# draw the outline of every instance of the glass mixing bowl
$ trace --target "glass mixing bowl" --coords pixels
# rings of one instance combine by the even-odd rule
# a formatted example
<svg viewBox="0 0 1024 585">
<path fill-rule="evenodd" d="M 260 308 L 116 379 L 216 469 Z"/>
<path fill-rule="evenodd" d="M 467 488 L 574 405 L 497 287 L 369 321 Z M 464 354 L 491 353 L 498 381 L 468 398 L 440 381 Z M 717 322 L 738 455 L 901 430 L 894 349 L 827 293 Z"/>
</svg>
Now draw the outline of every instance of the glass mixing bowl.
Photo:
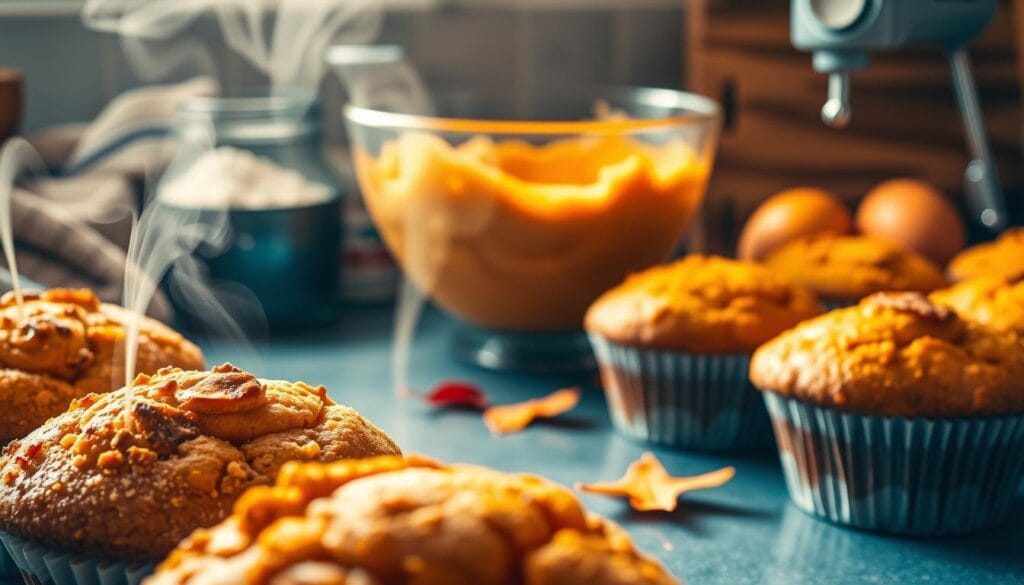
<svg viewBox="0 0 1024 585">
<path fill-rule="evenodd" d="M 720 124 L 719 107 L 709 98 L 673 90 L 631 88 L 543 96 L 504 108 L 472 99 L 474 112 L 468 112 L 467 100 L 454 100 L 454 107 L 438 116 L 421 116 L 348 106 L 345 113 L 355 167 L 367 208 L 382 237 L 412 283 L 442 308 L 470 326 L 457 343 L 461 352 L 483 366 L 540 370 L 577 368 L 589 359 L 589 348 L 580 332 L 585 309 L 603 292 L 620 282 L 627 274 L 666 260 L 678 245 L 702 199 L 712 164 Z"/>
</svg>

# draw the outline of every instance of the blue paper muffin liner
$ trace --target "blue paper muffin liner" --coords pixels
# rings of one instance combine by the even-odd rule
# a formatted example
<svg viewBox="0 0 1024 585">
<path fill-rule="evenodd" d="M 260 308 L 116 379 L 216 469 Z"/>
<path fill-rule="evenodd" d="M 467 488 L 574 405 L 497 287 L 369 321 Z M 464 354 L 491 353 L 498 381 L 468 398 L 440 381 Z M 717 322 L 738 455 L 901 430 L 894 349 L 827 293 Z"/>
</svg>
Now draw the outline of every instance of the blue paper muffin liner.
<svg viewBox="0 0 1024 585">
<path fill-rule="evenodd" d="M 759 394 L 748 380 L 749 354 L 702 354 L 653 350 L 616 344 L 598 335 L 589 335 L 597 359 L 612 421 L 617 430 L 631 438 L 680 448 L 724 452 L 763 450 L 773 446 L 770 422 Z"/>
<path fill-rule="evenodd" d="M 137 585 L 155 570 L 155 565 L 135 562 L 128 562 L 106 559 L 92 558 L 76 553 L 56 550 L 5 532 L 0 532 L 0 541 L 13 561 L 26 585 Z"/>
<path fill-rule="evenodd" d="M 848 413 L 767 392 L 763 396 L 773 423 L 787 487 L 793 503 L 802 510 L 835 523 L 878 532 L 912 535 L 941 535 L 967 533 L 996 525 L 1007 516 L 1024 468 L 1024 415 L 933 419 L 871 416 Z"/>
<path fill-rule="evenodd" d="M 12 557 L 7 552 L 5 547 L 0 546 L 0 582 L 3 582 L 12 578 L 16 578 L 19 574 L 19 570 Z"/>
</svg>

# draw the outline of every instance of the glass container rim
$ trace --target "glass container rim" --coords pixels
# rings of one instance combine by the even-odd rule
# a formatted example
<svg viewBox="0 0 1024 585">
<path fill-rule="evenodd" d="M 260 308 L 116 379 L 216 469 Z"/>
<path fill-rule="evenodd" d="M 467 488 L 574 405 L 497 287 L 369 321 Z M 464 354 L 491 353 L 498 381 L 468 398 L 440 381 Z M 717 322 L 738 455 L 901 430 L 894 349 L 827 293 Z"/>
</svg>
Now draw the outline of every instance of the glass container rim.
<svg viewBox="0 0 1024 585">
<path fill-rule="evenodd" d="M 681 114 L 662 117 L 594 120 L 509 120 L 453 117 L 399 113 L 347 104 L 344 109 L 346 120 L 364 127 L 480 134 L 525 135 L 608 134 L 624 134 L 671 129 L 700 123 L 715 124 L 721 120 L 721 109 L 713 99 L 699 94 L 673 89 L 645 87 L 600 87 L 593 100 L 626 96 L 637 103 L 678 110 Z"/>
<path fill-rule="evenodd" d="M 194 96 L 182 101 L 178 108 L 179 113 L 188 116 L 199 116 L 219 118 L 226 117 L 244 117 L 264 115 L 279 115 L 287 113 L 298 113 L 299 117 L 313 113 L 319 108 L 319 97 L 315 91 L 292 87 L 275 88 L 267 87 L 251 87 L 228 94 Z"/>
</svg>

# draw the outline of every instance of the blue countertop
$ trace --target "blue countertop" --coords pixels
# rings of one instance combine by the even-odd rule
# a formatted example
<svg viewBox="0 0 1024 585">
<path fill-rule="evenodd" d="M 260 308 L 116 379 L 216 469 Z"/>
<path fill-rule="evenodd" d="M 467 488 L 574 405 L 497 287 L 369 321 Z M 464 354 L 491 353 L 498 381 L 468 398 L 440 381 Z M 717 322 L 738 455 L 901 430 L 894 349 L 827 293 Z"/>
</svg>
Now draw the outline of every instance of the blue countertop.
<svg viewBox="0 0 1024 585">
<path fill-rule="evenodd" d="M 673 475 L 693 475 L 733 464 L 737 472 L 731 483 L 717 489 L 686 494 L 675 513 L 634 513 L 625 501 L 582 494 L 587 507 L 624 525 L 641 548 L 659 559 L 688 584 L 782 584 L 995 583 L 1024 583 L 1024 496 L 1018 497 L 1009 520 L 998 529 L 966 537 L 926 539 L 892 538 L 840 528 L 805 515 L 789 503 L 776 455 L 729 457 L 685 453 L 631 443 L 613 432 L 595 376 L 543 377 L 487 371 L 455 360 L 450 349 L 455 323 L 435 312 L 428 312 L 418 330 L 408 375 L 412 387 L 427 389 L 442 379 L 463 378 L 479 384 L 497 404 L 536 397 L 571 384 L 586 388 L 579 408 L 553 422 L 535 425 L 518 434 L 498 438 L 490 436 L 477 412 L 433 411 L 415 400 L 398 400 L 390 390 L 391 312 L 386 308 L 348 311 L 332 329 L 275 341 L 251 353 L 223 343 L 204 343 L 210 364 L 229 360 L 262 376 L 326 385 L 333 399 L 351 405 L 391 434 L 407 453 L 421 453 L 447 461 L 483 464 L 504 470 L 537 473 L 564 484 L 617 479 L 644 450 L 654 451 Z"/>
</svg>

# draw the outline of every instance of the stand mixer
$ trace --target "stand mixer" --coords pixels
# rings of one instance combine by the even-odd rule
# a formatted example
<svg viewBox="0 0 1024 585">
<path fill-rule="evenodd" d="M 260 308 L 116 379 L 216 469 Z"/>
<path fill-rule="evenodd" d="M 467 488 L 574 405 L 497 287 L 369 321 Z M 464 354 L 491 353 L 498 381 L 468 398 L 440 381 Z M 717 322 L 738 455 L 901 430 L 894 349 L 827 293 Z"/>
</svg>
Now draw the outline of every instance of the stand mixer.
<svg viewBox="0 0 1024 585">
<path fill-rule="evenodd" d="M 980 104 L 966 46 L 987 27 L 995 12 L 997 0 L 791 0 L 791 38 L 795 47 L 813 53 L 813 68 L 828 75 L 828 95 L 821 111 L 823 122 L 837 128 L 845 127 L 851 119 L 850 92 L 850 72 L 867 67 L 870 52 L 891 50 L 910 45 L 937 45 L 945 50 L 949 61 L 953 85 L 963 121 L 970 160 L 965 170 L 965 188 L 972 217 L 992 231 L 1003 230 L 1007 221 L 1004 198 L 983 121 Z"/>
</svg>

